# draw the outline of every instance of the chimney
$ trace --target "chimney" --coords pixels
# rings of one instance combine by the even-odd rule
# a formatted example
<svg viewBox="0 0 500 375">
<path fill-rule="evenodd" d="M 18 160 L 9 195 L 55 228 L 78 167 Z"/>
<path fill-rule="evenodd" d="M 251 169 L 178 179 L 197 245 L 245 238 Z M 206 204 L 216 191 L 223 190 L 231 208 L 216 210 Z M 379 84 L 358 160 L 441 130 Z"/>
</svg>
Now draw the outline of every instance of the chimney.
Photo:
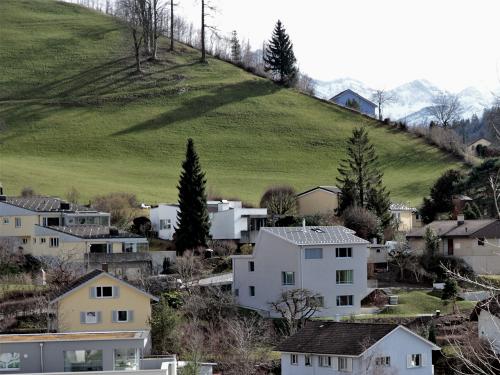
<svg viewBox="0 0 500 375">
<path fill-rule="evenodd" d="M 457 218 L 457 225 L 459 226 L 463 224 L 464 224 L 464 215 L 458 215 Z"/>
<path fill-rule="evenodd" d="M 306 232 L 306 221 L 304 217 L 302 221 L 302 226 L 303 232 Z"/>
<path fill-rule="evenodd" d="M 102 271 L 103 271 L 107 273 L 108 271 L 108 264 L 106 263 L 102 263 Z"/>
</svg>

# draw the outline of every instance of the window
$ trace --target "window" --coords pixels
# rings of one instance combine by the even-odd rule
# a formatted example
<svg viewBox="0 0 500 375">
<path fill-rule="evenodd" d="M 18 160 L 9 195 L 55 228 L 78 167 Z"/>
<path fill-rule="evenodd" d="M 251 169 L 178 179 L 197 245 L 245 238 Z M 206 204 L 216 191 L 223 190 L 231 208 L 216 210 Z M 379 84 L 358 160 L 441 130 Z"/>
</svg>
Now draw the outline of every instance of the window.
<svg viewBox="0 0 500 375">
<path fill-rule="evenodd" d="M 331 361 L 331 357 L 329 356 L 319 356 L 319 366 L 322 367 L 331 367 L 332 363 Z"/>
<path fill-rule="evenodd" d="M 352 256 L 352 248 L 336 248 L 336 257 L 339 258 L 351 258 Z"/>
<path fill-rule="evenodd" d="M 337 306 L 353 306 L 353 296 L 351 295 L 340 295 L 342 296 L 337 296 L 336 301 L 337 299 Z"/>
<path fill-rule="evenodd" d="M 353 284 L 353 270 L 337 270 L 336 273 L 336 283 L 339 284 Z"/>
<path fill-rule="evenodd" d="M 485 246 L 485 238 L 478 238 L 478 246 Z"/>
<path fill-rule="evenodd" d="M 50 242 L 49 246 L 53 248 L 54 247 L 59 247 L 59 238 L 57 237 L 52 237 L 50 238 Z"/>
<path fill-rule="evenodd" d="M 389 356 L 386 356 L 382 357 L 377 357 L 375 360 L 376 367 L 377 366 L 390 366 L 390 358 Z"/>
<path fill-rule="evenodd" d="M 296 354 L 291 354 L 290 357 L 290 361 L 291 365 L 298 365 L 298 355 Z"/>
<path fill-rule="evenodd" d="M 96 290 L 96 297 L 99 298 L 111 298 L 114 296 L 113 291 L 113 287 L 109 286 L 99 286 L 95 288 Z"/>
<path fill-rule="evenodd" d="M 23 244 L 27 244 L 28 243 L 28 239 L 26 238 L 22 238 L 22 242 Z"/>
<path fill-rule="evenodd" d="M 352 371 L 352 359 L 350 358 L 339 357 L 338 360 L 338 369 L 339 371 L 350 372 Z"/>
<path fill-rule="evenodd" d="M 103 371 L 103 350 L 72 350 L 70 351 L 64 351 L 64 371 L 67 372 L 96 371 Z"/>
<path fill-rule="evenodd" d="M 88 311 L 90 312 L 85 312 L 81 313 L 81 323 L 88 324 L 96 324 L 100 322 L 100 313 L 95 311 Z"/>
<path fill-rule="evenodd" d="M 3 224 L 9 224 L 9 222 L 10 222 L 8 217 L 4 217 L 3 220 Z"/>
<path fill-rule="evenodd" d="M 322 259 L 323 257 L 323 249 L 321 248 L 306 248 L 305 251 L 305 259 Z"/>
<path fill-rule="evenodd" d="M 312 359 L 311 355 L 307 355 L 306 353 L 305 358 L 305 366 L 312 366 Z"/>
<path fill-rule="evenodd" d="M 255 296 L 255 286 L 249 286 L 249 295 L 251 296 Z"/>
<path fill-rule="evenodd" d="M 119 310 L 117 311 L 113 311 L 112 314 L 112 321 L 115 322 L 131 322 L 133 319 L 133 312 L 131 311 L 123 310 Z"/>
<path fill-rule="evenodd" d="M 40 238 L 40 242 L 42 243 L 46 243 L 46 238 Z"/>
<path fill-rule="evenodd" d="M 20 353 L 15 353 L 11 352 L 13 353 L 0 353 L 0 371 L 7 370 L 5 371 L 12 370 L 16 370 L 20 369 Z"/>
<path fill-rule="evenodd" d="M 136 248 L 135 243 L 123 243 L 122 246 L 122 252 L 125 253 L 132 253 L 136 252 Z"/>
<path fill-rule="evenodd" d="M 282 285 L 294 285 L 295 283 L 295 281 L 294 272 L 282 272 Z"/>
<path fill-rule="evenodd" d="M 248 265 L 249 272 L 254 272 L 255 268 L 254 261 L 250 261 L 249 260 Z"/>
<path fill-rule="evenodd" d="M 310 297 L 309 302 L 309 303 L 311 306 L 320 307 L 324 307 L 324 297 L 322 296 L 316 296 L 314 297 Z"/>
<path fill-rule="evenodd" d="M 22 223 L 21 218 L 15 218 L 15 226 L 16 228 L 20 228 L 22 225 Z"/>
<path fill-rule="evenodd" d="M 139 362 L 138 358 L 139 358 L 137 350 L 138 349 L 133 348 L 129 349 L 114 349 L 114 370 L 139 370 Z"/>
<path fill-rule="evenodd" d="M 421 367 L 422 365 L 422 355 L 420 354 L 412 354 L 408 356 L 408 363 L 407 367 L 410 368 Z"/>
<path fill-rule="evenodd" d="M 235 296 L 239 296 L 239 289 L 235 289 L 234 292 L 234 294 Z"/>
</svg>

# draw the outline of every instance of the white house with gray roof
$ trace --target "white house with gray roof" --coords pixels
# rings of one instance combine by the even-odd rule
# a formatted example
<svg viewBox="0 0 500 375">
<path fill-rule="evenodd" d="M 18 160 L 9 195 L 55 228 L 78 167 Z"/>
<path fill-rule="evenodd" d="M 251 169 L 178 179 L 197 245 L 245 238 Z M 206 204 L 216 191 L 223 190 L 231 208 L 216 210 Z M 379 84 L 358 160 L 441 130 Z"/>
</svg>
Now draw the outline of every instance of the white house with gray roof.
<svg viewBox="0 0 500 375">
<path fill-rule="evenodd" d="M 237 302 L 242 306 L 273 316 L 269 303 L 277 300 L 283 291 L 295 289 L 306 289 L 321 295 L 323 307 L 315 316 L 331 317 L 340 315 L 344 316 L 360 312 L 361 300 L 368 294 L 367 277 L 368 241 L 356 236 L 353 231 L 342 226 L 324 226 L 316 227 L 305 226 L 301 227 L 264 227 L 260 230 L 253 253 L 249 255 L 236 255 L 232 257 L 233 267 L 233 292 Z"/>
</svg>

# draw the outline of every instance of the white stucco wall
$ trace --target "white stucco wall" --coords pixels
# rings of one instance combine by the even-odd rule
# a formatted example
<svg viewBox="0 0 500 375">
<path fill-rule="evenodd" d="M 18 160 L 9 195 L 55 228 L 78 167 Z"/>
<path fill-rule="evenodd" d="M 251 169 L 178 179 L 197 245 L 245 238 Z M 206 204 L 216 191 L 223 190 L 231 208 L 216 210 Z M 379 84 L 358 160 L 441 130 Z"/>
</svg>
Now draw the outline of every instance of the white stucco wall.
<svg viewBox="0 0 500 375">
<path fill-rule="evenodd" d="M 153 230 L 158 232 L 158 238 L 166 240 L 172 240 L 174 235 L 177 222 L 177 215 L 179 211 L 178 206 L 163 204 L 159 204 L 158 207 L 151 208 L 150 213 L 150 218 Z M 171 227 L 170 229 L 160 229 L 160 220 L 167 220 L 170 219 Z"/>
<path fill-rule="evenodd" d="M 335 251 L 336 245 L 324 246 L 298 246 L 269 233 L 261 230 L 255 246 L 254 253 L 250 256 L 233 256 L 233 290 L 238 289 L 237 300 L 241 305 L 270 312 L 269 302 L 277 300 L 283 291 L 300 288 L 308 289 L 319 294 L 324 297 L 324 309 L 316 313 L 316 316 L 323 316 L 348 315 L 359 312 L 361 300 L 367 293 L 367 265 L 368 249 L 366 245 L 341 245 L 337 247 L 352 247 L 352 258 L 336 258 Z M 353 270 L 353 284 L 336 285 L 336 270 Z M 305 249 L 309 247 L 323 247 L 323 259 L 305 259 Z M 353 307 L 337 307 L 335 298 L 339 295 L 353 295 Z M 281 272 L 295 272 L 295 285 L 282 285 Z M 250 273 L 248 263 L 250 261 L 254 261 L 255 271 Z M 250 296 L 249 286 L 255 286 L 255 297 Z"/>
<path fill-rule="evenodd" d="M 478 331 L 479 337 L 486 339 L 491 345 L 494 350 L 498 353 L 500 353 L 500 319 L 487 311 L 481 310 L 478 319 Z"/>
<path fill-rule="evenodd" d="M 352 369 L 351 373 L 355 374 L 388 375 L 433 375 L 432 354 L 432 346 L 427 342 L 422 340 L 403 328 L 399 327 L 381 340 L 371 348 L 361 357 L 352 357 Z M 346 372 L 337 370 L 338 356 L 332 355 L 332 367 L 319 367 L 319 359 L 318 355 L 312 355 L 312 366 L 305 366 L 305 356 L 302 352 L 298 354 L 298 365 L 291 365 L 291 353 L 281 353 L 282 375 L 302 375 L 345 374 Z M 417 368 L 407 368 L 407 357 L 412 354 L 422 354 L 422 366 Z M 391 364 L 389 366 L 376 366 L 375 361 L 376 357 L 384 357 L 389 355 Z"/>
</svg>

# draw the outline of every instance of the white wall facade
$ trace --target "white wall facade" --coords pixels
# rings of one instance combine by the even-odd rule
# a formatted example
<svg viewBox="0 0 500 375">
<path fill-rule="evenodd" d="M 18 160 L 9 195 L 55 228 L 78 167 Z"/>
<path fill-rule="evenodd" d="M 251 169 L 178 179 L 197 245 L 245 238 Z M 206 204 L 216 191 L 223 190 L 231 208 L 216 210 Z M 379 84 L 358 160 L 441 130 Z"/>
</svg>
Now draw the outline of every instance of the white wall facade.
<svg viewBox="0 0 500 375">
<path fill-rule="evenodd" d="M 490 343 L 492 348 L 496 353 L 500 353 L 500 319 L 494 315 L 487 311 L 481 309 L 478 319 L 478 331 L 479 337 L 485 339 Z"/>
<path fill-rule="evenodd" d="M 298 355 L 298 365 L 291 365 L 291 353 L 281 353 L 282 375 L 301 375 L 344 374 L 348 373 L 359 374 L 382 375 L 432 375 L 434 371 L 432 363 L 432 350 L 437 348 L 430 343 L 409 332 L 404 328 L 398 327 L 368 350 L 362 356 L 354 357 L 341 356 L 352 360 L 352 367 L 350 371 L 338 371 L 338 360 L 339 356 L 331 355 L 331 359 L 332 367 L 319 367 L 319 355 L 311 355 L 311 366 L 305 366 L 305 353 L 293 353 Z M 420 354 L 422 359 L 421 366 L 417 367 L 409 367 L 409 357 L 414 354 Z M 390 366 L 377 365 L 375 360 L 379 357 L 390 357 Z"/>
<path fill-rule="evenodd" d="M 179 211 L 179 207 L 175 205 L 160 204 L 156 207 L 151 208 L 150 213 L 150 218 L 153 230 L 157 232 L 160 239 L 169 240 L 173 240 L 173 235 L 174 235 L 177 223 L 177 216 Z M 164 223 L 162 223 L 162 227 L 160 227 L 160 220 L 164 220 Z"/>
<path fill-rule="evenodd" d="M 283 291 L 300 288 L 309 290 L 319 294 L 324 298 L 324 308 L 316 313 L 316 316 L 329 317 L 359 313 L 361 306 L 361 300 L 368 294 L 367 283 L 367 267 L 368 249 L 366 245 L 347 245 L 299 246 L 277 237 L 266 231 L 261 230 L 258 237 L 253 255 L 233 256 L 233 293 L 241 306 L 266 311 L 273 315 L 270 308 L 269 303 L 277 300 Z M 353 284 L 340 284 L 336 283 L 336 270 L 353 270 Z M 309 248 L 323 248 L 323 259 L 305 259 L 305 250 Z M 352 247 L 352 258 L 336 258 L 336 247 Z M 295 272 L 295 285 L 282 285 L 282 272 Z M 337 296 L 353 295 L 353 306 L 337 306 Z M 255 296 L 250 296 L 250 286 L 255 286 Z M 250 271 L 249 262 L 254 262 L 254 272 Z"/>
</svg>

